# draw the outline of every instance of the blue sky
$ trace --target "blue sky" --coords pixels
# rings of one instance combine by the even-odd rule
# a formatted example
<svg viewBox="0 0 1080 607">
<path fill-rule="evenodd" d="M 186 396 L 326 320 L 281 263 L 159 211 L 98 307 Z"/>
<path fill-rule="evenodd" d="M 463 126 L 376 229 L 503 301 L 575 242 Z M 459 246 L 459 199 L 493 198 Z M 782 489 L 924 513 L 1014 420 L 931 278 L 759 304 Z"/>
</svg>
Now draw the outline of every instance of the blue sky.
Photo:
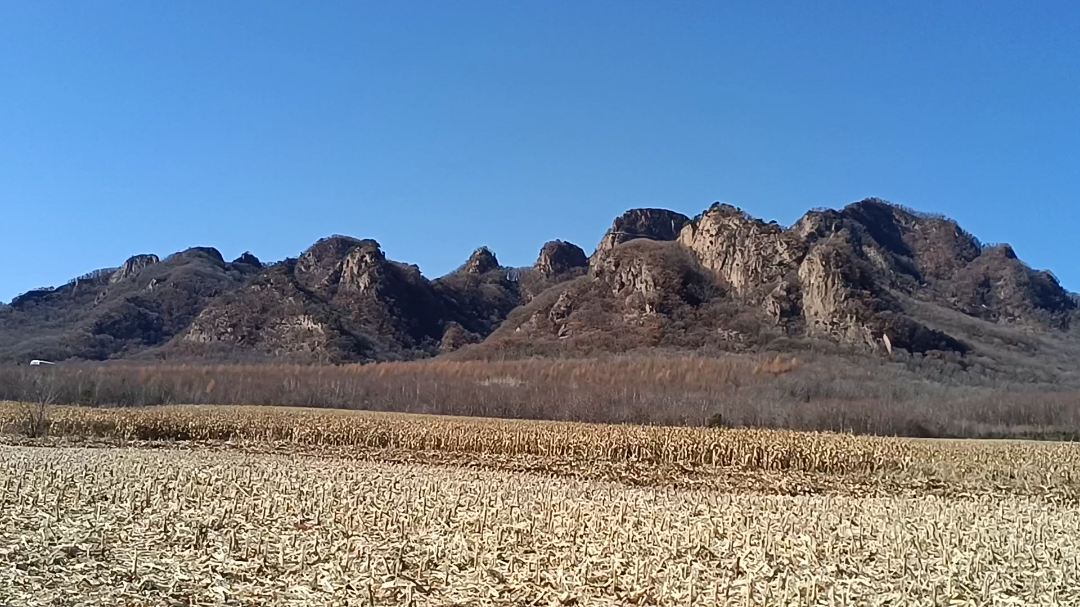
<svg viewBox="0 0 1080 607">
<path fill-rule="evenodd" d="M 810 207 L 838 206 L 872 195 L 952 216 L 985 241 L 1009 241 L 1032 266 L 1052 269 L 1067 287 L 1078 291 L 1077 236 L 1080 221 L 1080 4 L 1065 2 L 506 2 L 0 2 L 0 300 L 147 252 L 165 254 L 198 244 L 218 247 L 228 259 L 248 249 L 267 261 L 296 255 L 319 237 L 335 233 L 377 238 L 392 258 L 417 263 L 429 277 L 448 272 L 484 243 L 507 265 L 528 264 L 547 239 L 569 239 L 591 251 L 614 216 L 633 206 L 661 206 L 695 214 L 716 200 L 732 202 L 763 218 L 791 223 Z"/>
</svg>

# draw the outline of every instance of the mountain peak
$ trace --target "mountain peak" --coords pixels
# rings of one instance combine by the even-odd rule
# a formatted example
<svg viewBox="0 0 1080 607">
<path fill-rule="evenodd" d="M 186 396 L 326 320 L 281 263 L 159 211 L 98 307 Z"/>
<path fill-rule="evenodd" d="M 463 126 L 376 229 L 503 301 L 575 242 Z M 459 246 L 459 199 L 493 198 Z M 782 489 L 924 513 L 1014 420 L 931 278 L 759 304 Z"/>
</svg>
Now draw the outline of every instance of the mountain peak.
<svg viewBox="0 0 1080 607">
<path fill-rule="evenodd" d="M 636 239 L 645 239 L 663 241 L 672 241 L 676 239 L 684 226 L 690 221 L 688 217 L 678 212 L 659 208 L 637 208 L 626 211 L 615 220 L 598 245 L 593 257 L 600 256 L 618 245 Z"/>
<path fill-rule="evenodd" d="M 230 263 L 238 265 L 245 265 L 257 268 L 262 268 L 263 265 L 260 259 L 249 251 L 244 252 Z"/>
<path fill-rule="evenodd" d="M 494 253 L 486 246 L 481 246 L 472 253 L 463 267 L 464 272 L 470 274 L 484 274 L 493 270 L 499 269 L 500 265 Z"/>
<path fill-rule="evenodd" d="M 534 269 L 546 278 L 551 278 L 577 268 L 584 268 L 588 266 L 588 260 L 583 250 L 578 245 L 560 240 L 553 240 L 544 244 L 534 265 Z"/>
<path fill-rule="evenodd" d="M 138 254 L 129 258 L 114 272 L 110 278 L 110 283 L 117 283 L 132 277 L 139 273 L 145 268 L 160 262 L 158 256 L 153 254 Z"/>
</svg>

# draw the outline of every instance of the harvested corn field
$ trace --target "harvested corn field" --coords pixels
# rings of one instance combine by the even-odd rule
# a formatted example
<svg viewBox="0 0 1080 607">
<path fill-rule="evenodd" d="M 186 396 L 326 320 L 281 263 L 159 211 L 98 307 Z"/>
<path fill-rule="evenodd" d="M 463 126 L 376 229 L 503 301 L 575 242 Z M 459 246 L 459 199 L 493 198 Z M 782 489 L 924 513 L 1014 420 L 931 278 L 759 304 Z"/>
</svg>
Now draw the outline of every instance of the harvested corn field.
<svg viewBox="0 0 1080 607">
<path fill-rule="evenodd" d="M 0 450 L 0 605 L 220 605 L 229 604 L 350 605 L 1064 605 L 1080 603 L 1080 518 L 1074 474 L 1080 449 L 1068 444 L 914 441 L 823 434 L 599 426 L 245 408 L 177 408 L 138 410 L 54 410 L 51 439 L 26 442 L 8 433 Z M 6 431 L 14 430 L 14 407 L 5 407 Z"/>
<path fill-rule="evenodd" d="M 95 442 L 104 445 L 196 445 L 203 447 L 285 452 L 383 460 L 448 460 L 515 469 L 530 468 L 590 477 L 596 468 L 615 468 L 644 472 L 654 470 L 711 475 L 718 468 L 726 479 L 733 471 L 747 474 L 772 473 L 821 478 L 827 476 L 872 483 L 911 483 L 972 492 L 1009 491 L 1076 499 L 1080 493 L 1080 443 L 1011 441 L 919 440 L 791 431 L 589 424 L 381 413 L 278 407 L 191 406 L 160 406 L 141 408 L 101 408 L 55 407 L 50 409 L 48 434 L 56 444 Z M 0 402 L 0 437 L 18 437 L 26 421 L 20 404 Z M 665 479 L 642 479 L 651 484 Z"/>
</svg>

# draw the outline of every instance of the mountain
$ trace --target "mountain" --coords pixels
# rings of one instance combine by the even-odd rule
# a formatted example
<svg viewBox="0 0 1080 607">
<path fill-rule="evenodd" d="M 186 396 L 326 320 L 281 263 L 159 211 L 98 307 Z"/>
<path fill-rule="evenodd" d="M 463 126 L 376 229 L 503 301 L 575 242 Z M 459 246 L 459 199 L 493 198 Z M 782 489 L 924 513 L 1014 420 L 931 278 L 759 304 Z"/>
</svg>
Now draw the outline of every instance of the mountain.
<svg viewBox="0 0 1080 607">
<path fill-rule="evenodd" d="M 254 256 L 248 255 L 227 263 L 216 249 L 199 247 L 177 253 L 162 260 L 151 254 L 133 256 L 118 267 L 94 271 L 73 280 L 58 288 L 31 291 L 15 298 L 0 314 L 0 359 L 23 361 L 33 358 L 60 360 L 71 358 L 100 359 L 131 356 L 162 345 L 187 328 L 202 309 L 217 298 L 234 291 L 264 269 Z"/>
<path fill-rule="evenodd" d="M 503 353 L 583 354 L 653 347 L 737 351 L 768 349 L 782 351 L 837 347 L 850 352 L 929 356 L 1007 372 L 1020 365 L 1011 354 L 1041 352 L 1059 354 L 1054 364 L 1065 364 L 1077 343 L 1078 301 L 1049 273 L 1030 269 L 1006 246 L 986 247 L 948 218 L 923 214 L 876 199 L 867 199 L 838 210 L 811 210 L 790 228 L 761 221 L 728 204 L 715 204 L 693 220 L 654 209 L 633 209 L 616 220 L 593 254 L 587 275 L 551 289 L 516 311 L 473 354 L 483 357 Z"/>
<path fill-rule="evenodd" d="M 557 241 L 544 245 L 535 268 L 513 269 L 503 267 L 487 247 L 478 248 L 459 269 L 434 281 L 423 277 L 416 266 L 389 260 L 375 240 L 334 236 L 318 241 L 298 257 L 266 266 L 249 253 L 227 264 L 216 250 L 203 248 L 178 253 L 162 261 L 152 255 L 137 255 L 115 269 L 99 270 L 56 289 L 42 289 L 17 297 L 0 315 L 0 357 L 5 360 L 143 358 L 281 359 L 332 362 L 410 359 L 431 356 L 482 340 L 503 321 L 508 313 L 539 292 L 580 271 L 587 263 L 580 247 Z"/>
<path fill-rule="evenodd" d="M 134 256 L 118 268 L 94 272 L 59 288 L 27 292 L 0 311 L 0 356 L 5 359 L 142 357 L 305 360 L 334 362 L 409 359 L 433 356 L 496 358 L 539 355 L 578 356 L 656 347 L 710 351 L 821 350 L 899 357 L 927 357 L 1001 373 L 1063 366 L 1080 346 L 1078 298 L 1064 290 L 1051 273 L 1028 268 L 1008 245 L 985 246 L 949 218 L 920 213 L 877 199 L 867 199 L 837 210 L 812 210 L 790 227 L 762 221 L 733 206 L 717 203 L 694 218 L 663 209 L 633 209 L 616 218 L 590 257 L 578 246 L 558 240 L 544 244 L 533 267 L 507 269 L 487 247 L 478 248 L 456 271 L 431 281 L 415 266 L 388 259 L 376 240 L 334 236 L 318 241 L 298 257 L 265 266 L 251 254 L 226 263 L 215 249 L 192 249 L 161 260 L 151 255 Z M 1048 364 L 1027 364 L 1036 357 Z"/>
</svg>

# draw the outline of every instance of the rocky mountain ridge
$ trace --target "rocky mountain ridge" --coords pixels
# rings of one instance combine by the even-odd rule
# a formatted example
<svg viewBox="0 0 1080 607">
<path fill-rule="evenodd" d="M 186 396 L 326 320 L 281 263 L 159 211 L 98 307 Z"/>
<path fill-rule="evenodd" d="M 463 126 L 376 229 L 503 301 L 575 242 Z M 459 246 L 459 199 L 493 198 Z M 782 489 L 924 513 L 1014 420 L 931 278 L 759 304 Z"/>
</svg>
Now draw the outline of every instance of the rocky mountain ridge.
<svg viewBox="0 0 1080 607">
<path fill-rule="evenodd" d="M 28 292 L 0 309 L 0 358 L 7 360 L 140 357 L 303 360 L 333 362 L 407 359 L 439 355 L 487 357 L 594 354 L 655 347 L 735 351 L 799 349 L 819 345 L 881 355 L 927 355 L 965 359 L 982 357 L 993 343 L 1032 339 L 1075 341 L 1079 302 L 1048 272 L 1031 270 L 1006 244 L 988 248 L 950 219 L 923 214 L 876 199 L 867 199 L 837 210 L 812 210 L 790 227 L 762 221 L 731 205 L 716 203 L 694 218 L 660 208 L 631 209 L 615 220 L 590 257 L 572 243 L 552 241 L 542 246 L 534 266 L 508 269 L 489 248 L 480 247 L 457 270 L 437 279 L 426 279 L 416 266 L 389 260 L 376 240 L 337 236 L 323 238 L 296 258 L 266 265 L 249 253 L 227 263 L 215 249 L 195 248 L 161 259 L 153 255 L 135 255 L 117 268 L 92 272 L 59 288 Z"/>
<path fill-rule="evenodd" d="M 921 214 L 874 198 L 837 210 L 811 211 L 789 228 L 759 220 L 728 204 L 716 204 L 694 219 L 669 216 L 652 209 L 631 210 L 616 220 L 591 259 L 589 276 L 515 316 L 493 336 L 493 340 L 537 342 L 553 335 L 560 339 L 609 332 L 616 326 L 625 326 L 624 333 L 641 333 L 627 343 L 692 347 L 712 346 L 761 347 L 780 337 L 816 338 L 871 351 L 901 349 L 913 353 L 942 352 L 963 355 L 973 347 L 960 335 L 951 334 L 932 319 L 925 319 L 915 301 L 987 321 L 1053 333 L 1068 333 L 1077 319 L 1076 301 L 1050 273 L 1031 270 L 1006 247 L 985 247 L 950 219 Z"/>
</svg>

